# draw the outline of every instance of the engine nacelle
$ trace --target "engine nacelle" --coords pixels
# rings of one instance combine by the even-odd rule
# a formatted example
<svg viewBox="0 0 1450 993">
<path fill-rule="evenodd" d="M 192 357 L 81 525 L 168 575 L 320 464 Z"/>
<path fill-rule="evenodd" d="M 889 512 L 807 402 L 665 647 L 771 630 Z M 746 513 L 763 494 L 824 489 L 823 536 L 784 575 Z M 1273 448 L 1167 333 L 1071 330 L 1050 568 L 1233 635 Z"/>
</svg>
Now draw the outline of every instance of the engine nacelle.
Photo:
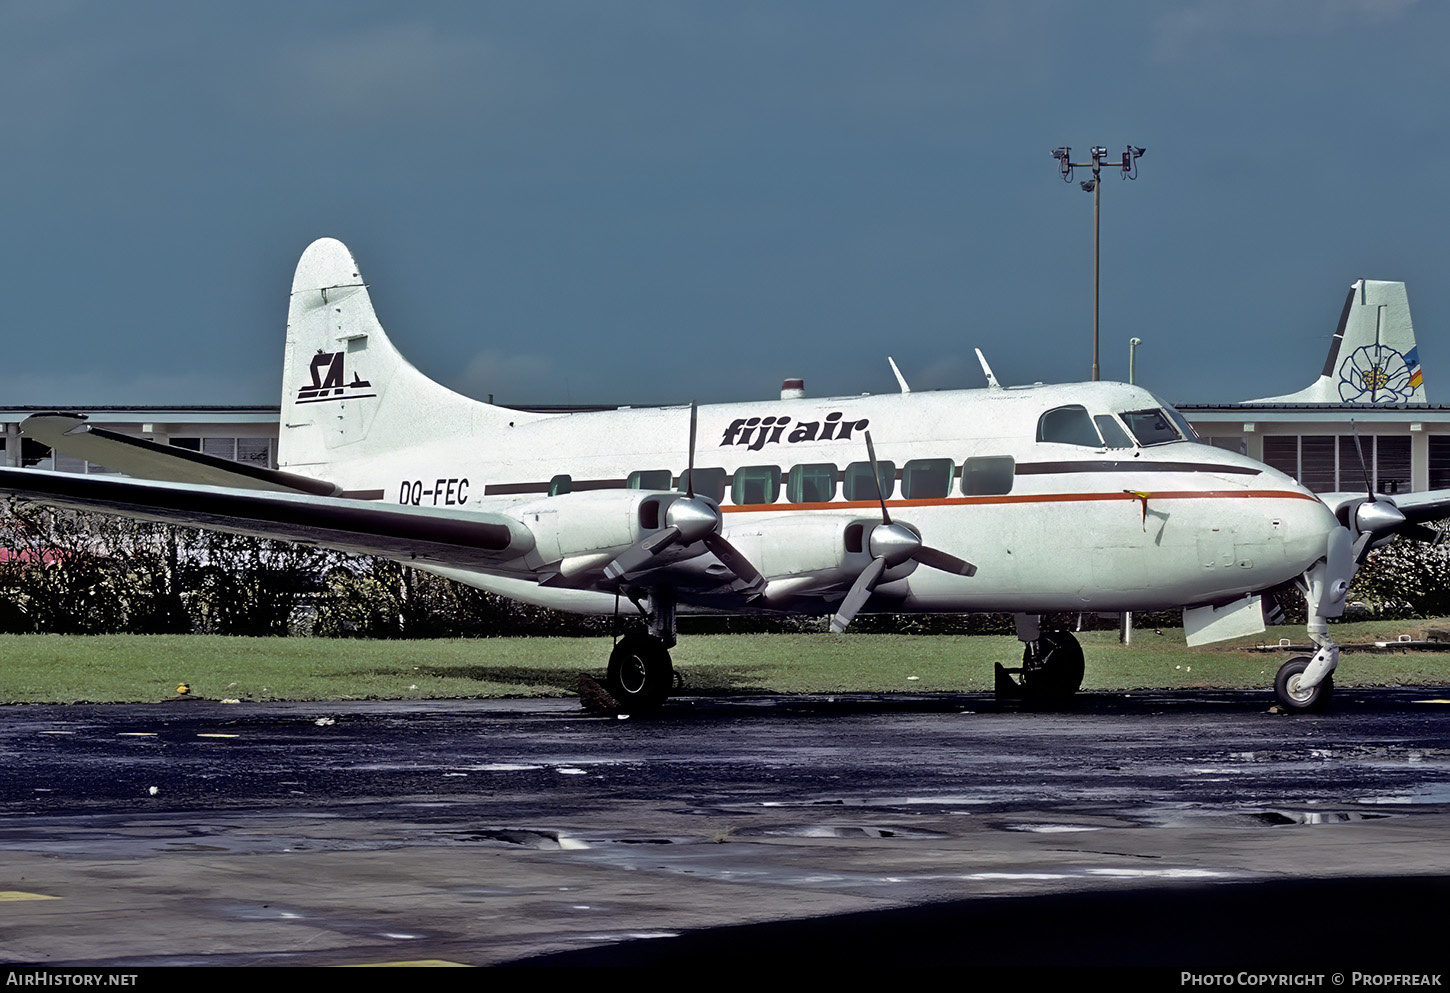
<svg viewBox="0 0 1450 993">
<path fill-rule="evenodd" d="M 755 519 L 742 526 L 730 526 L 726 533 L 732 544 L 747 557 L 771 583 L 765 594 L 767 599 L 847 586 L 871 563 L 870 538 L 873 530 L 882 523 L 879 518 L 818 514 L 807 517 L 802 516 Z M 903 578 L 914 570 L 916 562 L 909 561 L 889 569 L 882 577 L 882 583 Z"/>
<path fill-rule="evenodd" d="M 561 494 L 512 508 L 508 512 L 520 520 L 535 536 L 535 549 L 524 559 L 530 568 L 539 570 L 565 562 L 572 567 L 561 570 L 568 574 L 586 571 L 596 563 L 600 569 L 615 555 L 665 526 L 671 504 L 685 496 L 681 493 L 633 490 L 598 490 Z M 671 548 L 668 558 L 679 558 L 679 551 Z M 694 554 L 700 554 L 703 545 L 696 547 Z M 714 507 L 714 502 L 696 496 Z"/>
</svg>

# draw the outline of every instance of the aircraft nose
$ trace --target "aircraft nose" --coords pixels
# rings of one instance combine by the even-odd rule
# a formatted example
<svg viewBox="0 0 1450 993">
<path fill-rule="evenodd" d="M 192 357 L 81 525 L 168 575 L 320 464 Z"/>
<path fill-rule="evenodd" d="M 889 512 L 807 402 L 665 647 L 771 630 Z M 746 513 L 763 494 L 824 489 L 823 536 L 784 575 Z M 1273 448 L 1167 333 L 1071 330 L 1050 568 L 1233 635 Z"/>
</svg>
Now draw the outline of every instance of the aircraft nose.
<svg viewBox="0 0 1450 993">
<path fill-rule="evenodd" d="M 1295 484 L 1298 494 L 1281 499 L 1276 510 L 1276 517 L 1284 531 L 1285 558 L 1302 572 L 1325 554 L 1329 536 L 1342 526 L 1333 512 L 1310 491 Z"/>
</svg>

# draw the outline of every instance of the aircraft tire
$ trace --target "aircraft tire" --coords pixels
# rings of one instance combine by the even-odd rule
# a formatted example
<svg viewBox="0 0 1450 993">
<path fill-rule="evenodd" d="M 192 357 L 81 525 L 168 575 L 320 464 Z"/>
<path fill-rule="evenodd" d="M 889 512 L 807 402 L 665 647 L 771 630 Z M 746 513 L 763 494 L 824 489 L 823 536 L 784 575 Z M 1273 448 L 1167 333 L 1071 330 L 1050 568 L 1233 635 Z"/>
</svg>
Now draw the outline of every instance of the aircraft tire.
<svg viewBox="0 0 1450 993">
<path fill-rule="evenodd" d="M 1308 656 L 1300 656 L 1289 660 L 1279 668 L 1275 682 L 1275 692 L 1279 705 L 1288 711 L 1306 713 L 1321 712 L 1326 709 L 1333 695 L 1333 684 L 1332 673 L 1328 675 L 1316 686 L 1307 690 L 1301 690 L 1298 686 L 1298 678 L 1308 667 L 1312 659 Z"/>
<path fill-rule="evenodd" d="M 669 653 L 659 639 L 643 634 L 630 634 L 622 637 L 611 653 L 607 674 L 607 688 L 625 713 L 643 713 L 659 708 L 668 696 L 673 683 L 674 671 Z"/>
<path fill-rule="evenodd" d="M 1024 648 L 1023 667 L 1021 678 L 1023 695 L 1029 699 L 1042 700 L 1061 700 L 1069 698 L 1079 690 L 1083 679 L 1085 668 L 1083 651 L 1076 638 L 1069 632 L 1058 630 L 1043 630 L 1039 636 L 1036 656 L 1030 644 Z"/>
</svg>

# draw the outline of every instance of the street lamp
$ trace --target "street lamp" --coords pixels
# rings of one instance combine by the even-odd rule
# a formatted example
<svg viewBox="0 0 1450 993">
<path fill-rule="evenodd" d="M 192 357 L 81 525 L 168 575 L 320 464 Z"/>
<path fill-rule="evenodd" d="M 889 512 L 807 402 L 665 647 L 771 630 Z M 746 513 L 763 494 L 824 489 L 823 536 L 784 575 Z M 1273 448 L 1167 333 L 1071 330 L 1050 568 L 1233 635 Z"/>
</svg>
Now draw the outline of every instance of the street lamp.
<svg viewBox="0 0 1450 993">
<path fill-rule="evenodd" d="M 1137 337 L 1131 337 L 1130 342 L 1129 377 L 1128 377 L 1130 385 L 1134 383 L 1134 363 L 1136 347 L 1142 344 L 1142 340 Z"/>
<path fill-rule="evenodd" d="M 1093 304 L 1093 343 L 1092 380 L 1099 381 L 1099 268 L 1101 168 L 1108 159 L 1108 149 L 1102 146 L 1094 146 L 1091 150 L 1091 161 L 1079 163 L 1071 162 L 1071 147 L 1063 146 L 1053 150 L 1052 154 L 1059 164 L 1060 175 L 1064 182 L 1071 182 L 1074 168 L 1092 168 L 1093 179 L 1080 182 L 1081 189 L 1094 195 L 1094 212 L 1093 271 L 1094 275 Z M 1145 148 L 1127 145 L 1120 159 L 1121 178 L 1137 180 L 1137 160 L 1146 152 Z"/>
</svg>

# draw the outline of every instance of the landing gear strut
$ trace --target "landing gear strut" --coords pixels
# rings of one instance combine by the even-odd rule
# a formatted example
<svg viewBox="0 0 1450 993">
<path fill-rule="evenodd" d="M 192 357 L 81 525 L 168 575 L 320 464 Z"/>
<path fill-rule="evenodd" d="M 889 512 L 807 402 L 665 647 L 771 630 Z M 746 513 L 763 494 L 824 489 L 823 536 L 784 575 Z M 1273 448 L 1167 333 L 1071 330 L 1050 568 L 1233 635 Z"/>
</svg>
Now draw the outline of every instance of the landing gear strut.
<svg viewBox="0 0 1450 993">
<path fill-rule="evenodd" d="M 996 668 L 996 691 L 999 696 L 1020 697 L 1037 701 L 1060 701 L 1071 697 L 1080 688 L 1084 673 L 1084 656 L 1078 641 L 1071 633 L 1056 629 L 1042 630 L 1037 615 L 1016 615 L 1018 639 L 1024 642 L 1023 665 L 1019 668 L 1008 668 L 998 664 Z M 1013 679 L 1013 673 L 1018 674 L 1018 680 Z"/>
<path fill-rule="evenodd" d="M 649 633 L 632 632 L 619 638 L 610 656 L 606 680 L 607 689 L 625 713 L 640 714 L 655 710 L 663 704 L 673 686 L 675 674 L 668 648 L 676 643 L 675 621 L 676 617 L 673 590 L 651 590 L 645 603 L 631 595 L 631 599 L 645 617 Z"/>
</svg>

